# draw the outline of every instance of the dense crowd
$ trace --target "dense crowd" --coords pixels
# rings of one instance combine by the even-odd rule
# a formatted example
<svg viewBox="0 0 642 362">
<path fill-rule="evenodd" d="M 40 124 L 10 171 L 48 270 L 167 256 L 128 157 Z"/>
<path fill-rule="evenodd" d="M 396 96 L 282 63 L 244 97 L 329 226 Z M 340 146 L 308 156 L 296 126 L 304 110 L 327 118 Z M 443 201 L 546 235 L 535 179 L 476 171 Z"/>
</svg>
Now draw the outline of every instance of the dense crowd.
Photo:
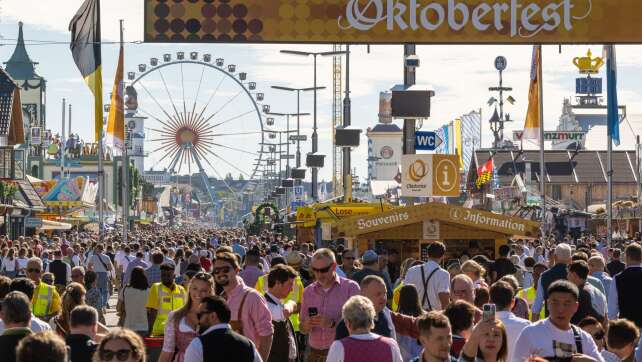
<svg viewBox="0 0 642 362">
<path fill-rule="evenodd" d="M 187 230 L 157 227 L 133 231 L 125 242 L 117 232 L 109 233 L 100 241 L 97 234 L 72 232 L 53 237 L 42 235 L 11 240 L 0 235 L 0 360 L 10 362 L 160 361 L 167 362 L 235 361 L 302 362 L 564 361 L 642 361 L 642 348 L 638 348 L 642 312 L 639 288 L 642 284 L 642 249 L 639 238 L 610 245 L 592 237 L 513 240 L 494 251 L 481 249 L 474 243 L 460 255 L 452 255 L 440 241 L 427 246 L 427 260 L 402 259 L 398 249 L 379 247 L 361 252 L 334 241 L 325 249 L 269 232 L 249 236 L 242 229 L 209 229 Z M 106 311 L 116 309 L 119 327 L 107 327 Z"/>
</svg>

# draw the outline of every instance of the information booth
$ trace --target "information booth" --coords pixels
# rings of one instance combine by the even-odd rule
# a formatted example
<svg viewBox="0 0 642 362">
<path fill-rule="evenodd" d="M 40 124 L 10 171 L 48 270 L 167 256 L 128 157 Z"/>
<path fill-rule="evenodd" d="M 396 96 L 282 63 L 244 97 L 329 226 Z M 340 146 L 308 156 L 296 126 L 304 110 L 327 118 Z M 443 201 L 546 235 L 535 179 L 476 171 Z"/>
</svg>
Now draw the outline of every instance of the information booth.
<svg viewBox="0 0 642 362">
<path fill-rule="evenodd" d="M 486 252 L 494 258 L 500 245 L 507 243 L 510 238 L 535 237 L 539 235 L 539 223 L 485 211 L 438 203 L 428 203 L 404 208 L 390 210 L 376 214 L 346 218 L 335 223 L 332 230 L 334 239 L 345 238 L 347 247 L 359 249 L 359 253 L 381 246 L 399 251 L 401 258 L 412 257 L 426 259 L 427 246 L 433 241 L 443 241 L 447 247 L 447 258 L 458 257 L 462 252 L 477 248 L 481 252 Z"/>
</svg>

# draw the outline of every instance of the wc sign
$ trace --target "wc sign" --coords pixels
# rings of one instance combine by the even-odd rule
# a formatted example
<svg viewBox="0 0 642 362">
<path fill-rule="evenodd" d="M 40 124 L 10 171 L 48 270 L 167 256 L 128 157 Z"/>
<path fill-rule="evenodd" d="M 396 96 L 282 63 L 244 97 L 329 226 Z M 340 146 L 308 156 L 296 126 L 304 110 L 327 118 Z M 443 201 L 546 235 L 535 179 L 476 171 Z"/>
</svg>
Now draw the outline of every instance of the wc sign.
<svg viewBox="0 0 642 362">
<path fill-rule="evenodd" d="M 418 131 L 415 135 L 415 149 L 420 150 L 433 151 L 442 144 L 442 140 L 435 132 L 429 131 Z"/>
</svg>

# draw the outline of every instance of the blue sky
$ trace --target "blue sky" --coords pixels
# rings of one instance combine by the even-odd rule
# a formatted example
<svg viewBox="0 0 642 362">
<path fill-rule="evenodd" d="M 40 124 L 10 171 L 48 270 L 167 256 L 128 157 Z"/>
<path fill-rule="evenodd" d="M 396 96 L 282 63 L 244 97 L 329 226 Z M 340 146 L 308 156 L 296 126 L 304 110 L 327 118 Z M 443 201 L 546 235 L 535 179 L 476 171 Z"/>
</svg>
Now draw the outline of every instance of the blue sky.
<svg viewBox="0 0 642 362">
<path fill-rule="evenodd" d="M 505 84 L 514 88 L 512 95 L 518 102 L 513 106 L 507 106 L 507 110 L 516 121 L 508 130 L 521 128 L 526 110 L 531 54 L 531 46 L 417 46 L 421 64 L 417 74 L 417 83 L 430 84 L 437 90 L 432 105 L 432 117 L 424 122 L 424 130 L 433 129 L 471 110 L 482 109 L 484 122 L 493 111 L 485 104 L 491 95 L 486 88 L 497 84 L 497 74 L 492 64 L 498 54 L 508 58 L 508 68 L 503 75 Z M 330 51 L 332 46 L 306 46 L 195 44 L 182 45 L 164 44 L 126 44 L 126 71 L 134 71 L 139 63 L 147 63 L 150 57 L 161 58 L 163 53 L 189 52 L 212 53 L 214 58 L 222 57 L 248 73 L 248 78 L 257 82 L 259 90 L 265 93 L 266 102 L 274 112 L 296 112 L 296 100 L 294 95 L 270 89 L 271 84 L 298 87 L 312 87 L 312 60 L 278 54 L 279 49 Z M 377 118 L 379 92 L 403 82 L 402 46 L 372 46 L 369 55 L 365 46 L 355 46 L 351 60 L 352 112 L 353 125 L 365 130 L 361 145 L 353 154 L 353 165 L 362 177 L 367 174 L 365 129 L 374 125 Z M 47 107 L 47 125 L 55 131 L 60 129 L 61 101 L 63 97 L 73 104 L 73 131 L 86 139 L 93 138 L 92 103 L 91 94 L 81 78 L 74 64 L 67 44 L 36 45 L 33 41 L 26 46 L 33 61 L 39 62 L 37 72 L 48 80 Z M 68 23 L 80 4 L 81 0 L 66 0 L 59 2 L 36 0 L 0 0 L 0 43 L 0 59 L 5 62 L 13 51 L 19 20 L 25 23 L 25 38 L 29 40 L 65 42 L 69 40 Z M 545 46 L 544 51 L 544 80 L 545 128 L 554 129 L 560 114 L 563 97 L 573 97 L 575 79 L 578 75 L 571 61 L 575 56 L 583 56 L 589 46 L 563 46 L 561 55 L 557 46 Z M 642 56 L 642 46 L 618 46 L 620 104 L 627 104 L 629 114 L 642 114 L 642 65 L 637 62 Z M 141 40 L 143 23 L 143 0 L 103 0 L 103 40 L 118 40 L 118 19 L 125 18 L 125 41 Z M 319 59 L 319 83 L 329 89 L 319 93 L 318 114 L 320 133 L 320 151 L 328 155 L 325 165 L 331 165 L 331 95 L 332 76 L 330 59 Z M 113 84 L 118 46 L 103 45 L 103 67 L 105 103 Z M 167 101 L 161 82 L 150 80 L 148 87 L 162 101 Z M 231 143 L 252 152 L 258 151 L 251 136 Z M 252 157 L 230 156 L 234 163 L 242 169 L 249 169 Z M 301 112 L 312 112 L 312 94 L 301 96 Z M 218 77 L 206 76 L 203 84 L 204 94 L 216 87 Z M 247 118 L 229 130 L 251 129 L 256 119 Z M 302 133 L 311 135 L 312 117 L 302 119 Z M 483 128 L 483 145 L 488 146 L 492 139 L 486 122 Z M 186 73 L 194 85 L 200 71 L 187 69 Z M 180 85 L 172 82 L 169 86 L 173 95 L 180 95 Z M 330 180 L 331 170 L 328 166 L 320 172 L 321 178 Z M 162 155 L 150 154 L 146 164 L 153 165 Z M 180 70 L 167 71 L 168 78 L 177 77 Z M 601 54 L 601 46 L 590 46 L 596 56 Z M 151 106 L 150 99 L 143 100 L 145 93 L 139 90 L 139 99 Z M 225 85 L 223 93 L 233 95 L 234 89 Z M 307 142 L 301 151 L 305 154 L 311 147 Z M 146 124 L 153 128 L 154 120 Z M 225 98 L 214 102 L 225 103 Z M 625 148 L 634 149 L 630 143 Z"/>
</svg>

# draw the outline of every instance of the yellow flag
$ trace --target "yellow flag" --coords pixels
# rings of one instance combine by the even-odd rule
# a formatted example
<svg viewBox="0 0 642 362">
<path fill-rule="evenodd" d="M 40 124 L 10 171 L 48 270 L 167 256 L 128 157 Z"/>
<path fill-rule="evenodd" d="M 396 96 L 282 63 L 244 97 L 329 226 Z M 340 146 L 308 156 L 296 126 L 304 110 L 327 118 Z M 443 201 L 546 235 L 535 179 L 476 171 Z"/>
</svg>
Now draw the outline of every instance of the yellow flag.
<svg viewBox="0 0 642 362">
<path fill-rule="evenodd" d="M 531 79 L 529 91 L 529 103 L 524 128 L 523 139 L 539 140 L 540 136 L 540 129 L 542 126 L 542 116 L 540 113 L 540 102 L 542 102 L 540 91 L 539 83 L 541 80 L 541 46 L 535 44 L 533 51 L 531 73 Z"/>
<path fill-rule="evenodd" d="M 124 146 L 125 133 L 124 114 L 123 83 L 124 51 L 121 44 L 117 69 L 111 97 L 111 102 L 108 119 L 106 135 L 107 142 L 122 150 Z"/>
</svg>

